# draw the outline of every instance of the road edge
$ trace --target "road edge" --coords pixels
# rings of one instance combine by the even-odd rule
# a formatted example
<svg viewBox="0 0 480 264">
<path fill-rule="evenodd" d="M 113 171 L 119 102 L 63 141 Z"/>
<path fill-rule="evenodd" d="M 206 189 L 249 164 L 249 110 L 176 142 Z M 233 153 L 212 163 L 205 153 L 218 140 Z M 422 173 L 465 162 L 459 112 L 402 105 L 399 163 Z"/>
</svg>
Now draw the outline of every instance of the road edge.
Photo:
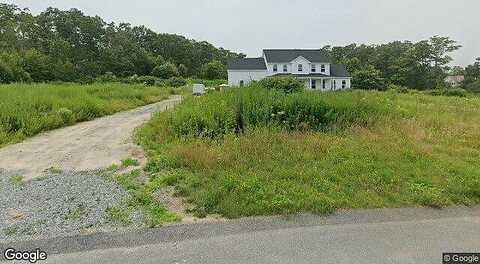
<svg viewBox="0 0 480 264">
<path fill-rule="evenodd" d="M 453 218 L 480 217 L 480 205 L 470 207 L 462 206 L 455 206 L 439 209 L 421 207 L 415 208 L 373 209 L 340 210 L 331 215 L 325 216 L 306 214 L 300 214 L 289 216 L 279 216 L 253 217 L 206 223 L 182 224 L 173 225 L 152 229 L 144 229 L 97 233 L 64 237 L 7 243 L 0 243 L 0 252 L 10 247 L 19 250 L 33 250 L 38 248 L 46 252 L 50 255 L 71 253 L 101 249 L 118 248 L 127 248 L 159 243 L 175 242 L 219 236 L 225 236 L 252 232 L 313 226 L 319 226 L 372 223 L 402 222 Z M 4 259 L 2 254 L 0 260 Z"/>
</svg>

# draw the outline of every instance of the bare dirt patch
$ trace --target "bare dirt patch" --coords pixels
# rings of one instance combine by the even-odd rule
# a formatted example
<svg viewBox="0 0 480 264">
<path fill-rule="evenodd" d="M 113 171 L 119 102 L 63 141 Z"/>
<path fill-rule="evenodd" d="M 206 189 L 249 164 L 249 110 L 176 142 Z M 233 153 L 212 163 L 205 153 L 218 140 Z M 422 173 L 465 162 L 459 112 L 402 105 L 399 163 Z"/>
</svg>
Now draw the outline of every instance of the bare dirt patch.
<svg viewBox="0 0 480 264">
<path fill-rule="evenodd" d="M 14 171 L 18 174 L 24 176 L 25 181 L 44 176 L 51 169 L 66 171 L 88 171 L 107 167 L 113 164 L 117 164 L 122 160 L 133 156 L 143 164 L 145 159 L 142 149 L 133 142 L 132 135 L 134 129 L 150 119 L 152 112 L 167 110 L 182 100 L 178 95 L 168 100 L 120 113 L 41 134 L 18 144 L 11 145 L 0 149 L 0 168 L 10 171 Z"/>
</svg>

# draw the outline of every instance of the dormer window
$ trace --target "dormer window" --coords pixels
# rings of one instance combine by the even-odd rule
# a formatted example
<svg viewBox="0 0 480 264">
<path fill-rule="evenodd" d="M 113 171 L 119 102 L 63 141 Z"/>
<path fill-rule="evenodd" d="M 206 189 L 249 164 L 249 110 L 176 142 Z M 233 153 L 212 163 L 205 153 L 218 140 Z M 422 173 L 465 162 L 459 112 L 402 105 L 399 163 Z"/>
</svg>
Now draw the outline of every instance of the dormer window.
<svg viewBox="0 0 480 264">
<path fill-rule="evenodd" d="M 304 65 L 300 64 L 298 66 L 298 72 L 303 72 L 303 66 Z"/>
<path fill-rule="evenodd" d="M 311 72 L 315 73 L 316 71 L 316 66 L 317 65 L 313 64 L 311 66 Z"/>
<path fill-rule="evenodd" d="M 273 72 L 277 72 L 278 70 L 278 66 L 279 65 L 275 64 L 273 66 Z"/>
<path fill-rule="evenodd" d="M 326 72 L 326 68 L 325 64 L 322 64 L 321 67 L 321 72 L 324 73 Z"/>
<path fill-rule="evenodd" d="M 284 64 L 283 67 L 283 72 L 288 72 L 288 68 L 286 64 Z"/>
</svg>

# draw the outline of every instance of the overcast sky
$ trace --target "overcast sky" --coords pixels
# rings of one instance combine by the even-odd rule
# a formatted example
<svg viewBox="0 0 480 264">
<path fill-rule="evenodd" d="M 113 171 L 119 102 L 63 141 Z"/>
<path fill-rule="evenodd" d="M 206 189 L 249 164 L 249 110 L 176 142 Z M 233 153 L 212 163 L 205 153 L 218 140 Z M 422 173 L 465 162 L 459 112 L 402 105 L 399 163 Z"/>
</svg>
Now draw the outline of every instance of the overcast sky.
<svg viewBox="0 0 480 264">
<path fill-rule="evenodd" d="M 316 0 L 134 0 L 12 0 L 2 1 L 29 8 L 33 13 L 39 13 L 49 6 L 62 9 L 77 8 L 89 15 L 98 15 L 108 22 L 128 22 L 134 25 L 144 25 L 158 32 L 176 33 L 198 40 L 206 40 L 217 46 L 254 56 L 260 56 L 262 48 L 319 48 L 325 45 L 345 45 L 354 42 L 372 44 L 398 40 L 422 40 L 434 35 L 448 36 L 458 41 L 464 47 L 453 55 L 455 61 L 451 64 L 464 66 L 472 63 L 476 57 L 480 57 L 480 0 Z"/>
</svg>

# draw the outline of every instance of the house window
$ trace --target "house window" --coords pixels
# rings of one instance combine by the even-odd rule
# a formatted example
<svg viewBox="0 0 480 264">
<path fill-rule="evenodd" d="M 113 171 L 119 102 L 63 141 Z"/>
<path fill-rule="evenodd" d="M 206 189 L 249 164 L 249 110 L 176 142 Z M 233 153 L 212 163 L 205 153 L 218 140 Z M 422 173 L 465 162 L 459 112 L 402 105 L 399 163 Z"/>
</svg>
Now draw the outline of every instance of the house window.
<svg viewBox="0 0 480 264">
<path fill-rule="evenodd" d="M 304 65 L 300 64 L 298 66 L 298 72 L 303 72 L 303 66 Z"/>
<path fill-rule="evenodd" d="M 288 69 L 286 64 L 284 64 L 283 67 L 283 72 L 288 72 Z"/>
<path fill-rule="evenodd" d="M 243 87 L 244 85 L 244 81 L 242 80 L 240 80 L 240 87 Z"/>
<path fill-rule="evenodd" d="M 342 89 L 345 89 L 346 87 L 346 80 L 343 80 L 342 83 Z"/>
<path fill-rule="evenodd" d="M 326 79 L 323 79 L 322 82 L 322 89 L 326 89 Z"/>
<path fill-rule="evenodd" d="M 325 64 L 322 64 L 321 67 L 321 71 L 322 73 L 326 72 L 326 68 Z"/>
<path fill-rule="evenodd" d="M 314 72 L 315 74 L 316 70 L 316 66 L 317 65 L 313 64 L 311 66 L 311 72 Z"/>
<path fill-rule="evenodd" d="M 334 80 L 333 83 L 333 90 L 336 90 L 336 80 Z"/>
<path fill-rule="evenodd" d="M 312 79 L 311 82 L 311 87 L 312 89 L 316 89 L 316 80 Z"/>
<path fill-rule="evenodd" d="M 273 72 L 277 72 L 278 70 L 278 66 L 279 65 L 275 64 L 273 66 Z"/>
</svg>

